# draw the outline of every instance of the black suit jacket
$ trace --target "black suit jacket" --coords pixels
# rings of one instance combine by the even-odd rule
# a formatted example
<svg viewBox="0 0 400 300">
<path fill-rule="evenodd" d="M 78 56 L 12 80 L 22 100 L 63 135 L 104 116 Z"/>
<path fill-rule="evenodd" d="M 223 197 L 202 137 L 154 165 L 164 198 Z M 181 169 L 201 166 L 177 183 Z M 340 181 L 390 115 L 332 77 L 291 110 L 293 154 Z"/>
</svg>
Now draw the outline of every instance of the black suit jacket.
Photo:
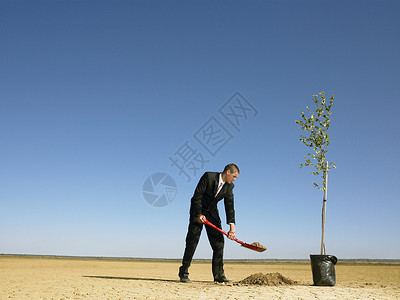
<svg viewBox="0 0 400 300">
<path fill-rule="evenodd" d="M 218 186 L 220 173 L 216 172 L 205 172 L 201 178 L 196 188 L 193 196 L 191 199 L 191 206 L 190 211 L 191 219 L 195 217 L 201 213 L 207 217 L 212 216 L 214 220 L 220 223 L 221 221 L 218 213 L 217 204 L 220 200 L 224 199 L 224 203 L 226 215 L 226 219 L 227 223 L 235 223 L 234 198 L 233 192 L 234 184 L 225 183 L 220 191 L 216 197 L 215 196 Z"/>
</svg>

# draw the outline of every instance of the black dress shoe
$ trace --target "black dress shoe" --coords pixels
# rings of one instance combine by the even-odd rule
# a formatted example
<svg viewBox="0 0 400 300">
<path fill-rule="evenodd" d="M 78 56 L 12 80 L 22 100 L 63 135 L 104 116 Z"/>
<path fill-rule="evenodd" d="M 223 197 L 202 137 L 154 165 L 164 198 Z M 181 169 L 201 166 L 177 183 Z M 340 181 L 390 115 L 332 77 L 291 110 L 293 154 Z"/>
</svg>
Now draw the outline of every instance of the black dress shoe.
<svg viewBox="0 0 400 300">
<path fill-rule="evenodd" d="M 232 281 L 227 279 L 225 276 L 221 276 L 221 277 L 216 278 L 215 277 L 214 282 L 221 283 L 231 283 Z"/>
<path fill-rule="evenodd" d="M 178 275 L 180 279 L 180 282 L 186 283 L 190 283 L 191 281 L 188 276 L 189 272 L 188 274 L 187 267 L 185 270 L 184 266 L 182 266 L 179 268 L 179 272 Z"/>
<path fill-rule="evenodd" d="M 182 276 L 184 277 L 180 277 L 180 282 L 186 283 L 190 283 L 191 281 L 188 276 Z"/>
</svg>

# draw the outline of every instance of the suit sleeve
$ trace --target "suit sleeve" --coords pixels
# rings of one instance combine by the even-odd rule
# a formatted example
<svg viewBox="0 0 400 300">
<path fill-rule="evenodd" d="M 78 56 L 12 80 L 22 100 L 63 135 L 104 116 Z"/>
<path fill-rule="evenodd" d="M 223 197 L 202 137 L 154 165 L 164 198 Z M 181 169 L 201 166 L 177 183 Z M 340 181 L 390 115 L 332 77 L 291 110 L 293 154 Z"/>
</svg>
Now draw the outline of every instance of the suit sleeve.
<svg viewBox="0 0 400 300">
<path fill-rule="evenodd" d="M 191 199 L 191 213 L 195 216 L 202 214 L 202 199 L 203 195 L 206 191 L 208 183 L 208 179 L 206 174 L 205 172 L 199 181 L 194 193 L 193 197 Z"/>
<path fill-rule="evenodd" d="M 226 217 L 227 224 L 231 223 L 235 223 L 235 215 L 234 204 L 234 200 L 233 189 L 234 185 L 232 182 L 232 187 L 229 187 L 229 191 L 228 189 L 227 194 L 224 198 L 224 202 Z"/>
</svg>

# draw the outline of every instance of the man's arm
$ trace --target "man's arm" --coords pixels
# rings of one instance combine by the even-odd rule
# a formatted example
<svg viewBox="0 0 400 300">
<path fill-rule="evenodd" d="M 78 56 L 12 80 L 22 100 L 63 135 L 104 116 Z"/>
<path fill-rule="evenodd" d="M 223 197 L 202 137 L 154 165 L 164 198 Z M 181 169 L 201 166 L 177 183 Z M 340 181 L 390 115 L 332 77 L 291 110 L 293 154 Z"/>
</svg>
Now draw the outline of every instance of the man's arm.
<svg viewBox="0 0 400 300">
<path fill-rule="evenodd" d="M 200 179 L 198 183 L 193 196 L 191 199 L 191 207 L 192 211 L 191 212 L 194 216 L 198 216 L 202 215 L 202 197 L 203 195 L 206 191 L 208 183 L 208 178 L 207 173 L 204 173 L 202 177 Z"/>
<path fill-rule="evenodd" d="M 228 188 L 228 190 L 224 198 L 224 203 L 226 216 L 226 220 L 227 224 L 233 223 L 234 225 L 235 221 L 235 218 L 234 201 L 233 189 L 234 185 L 235 184 L 231 183 Z"/>
<path fill-rule="evenodd" d="M 226 196 L 224 198 L 224 203 L 227 221 L 227 222 L 230 226 L 230 229 L 228 233 L 228 238 L 233 240 L 235 237 L 235 219 L 234 200 L 233 189 L 234 185 L 232 182 L 230 186 Z"/>
</svg>

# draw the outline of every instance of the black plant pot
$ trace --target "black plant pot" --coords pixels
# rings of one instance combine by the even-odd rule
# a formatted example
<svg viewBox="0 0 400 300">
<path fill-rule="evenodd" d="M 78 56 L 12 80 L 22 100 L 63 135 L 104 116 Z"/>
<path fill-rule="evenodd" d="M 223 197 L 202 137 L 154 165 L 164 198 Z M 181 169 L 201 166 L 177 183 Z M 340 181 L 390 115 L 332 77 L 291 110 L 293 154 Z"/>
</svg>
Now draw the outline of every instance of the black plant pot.
<svg viewBox="0 0 400 300">
<path fill-rule="evenodd" d="M 337 258 L 332 255 L 310 255 L 312 270 L 313 277 L 313 281 L 315 286 L 333 286 L 336 284 L 335 265 L 337 262 Z"/>
</svg>

